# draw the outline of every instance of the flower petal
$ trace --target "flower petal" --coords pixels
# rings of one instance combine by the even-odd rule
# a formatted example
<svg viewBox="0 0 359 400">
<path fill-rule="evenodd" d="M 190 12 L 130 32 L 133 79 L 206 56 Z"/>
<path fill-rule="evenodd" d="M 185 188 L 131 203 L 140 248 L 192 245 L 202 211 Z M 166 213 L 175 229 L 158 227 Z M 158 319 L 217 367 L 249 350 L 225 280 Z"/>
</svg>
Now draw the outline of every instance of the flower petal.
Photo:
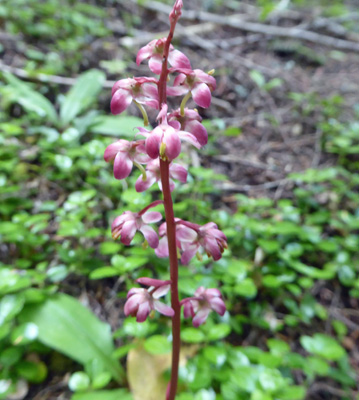
<svg viewBox="0 0 359 400">
<path fill-rule="evenodd" d="M 170 96 L 181 96 L 186 94 L 190 91 L 189 90 L 187 87 L 183 86 L 176 86 L 172 87 L 167 87 L 167 95 Z"/>
<path fill-rule="evenodd" d="M 145 181 L 144 179 L 143 181 L 142 175 L 139 176 L 135 184 L 135 188 L 138 193 L 139 191 L 139 193 L 144 191 L 151 187 L 156 181 L 157 180 L 154 175 L 147 172 Z"/>
<path fill-rule="evenodd" d="M 201 146 L 196 137 L 192 134 L 188 132 L 184 131 L 179 131 L 178 134 L 181 140 L 185 141 L 191 144 L 198 149 L 202 147 Z"/>
<path fill-rule="evenodd" d="M 168 257 L 169 255 L 168 244 L 168 240 L 166 235 L 159 240 L 159 243 L 156 249 L 155 248 L 155 253 L 158 257 L 163 258 Z"/>
<path fill-rule="evenodd" d="M 157 40 L 155 39 L 139 50 L 136 57 L 136 64 L 138 65 L 144 60 L 149 58 L 153 53 L 154 45 Z"/>
<path fill-rule="evenodd" d="M 154 308 L 159 312 L 164 315 L 171 317 L 175 316 L 174 315 L 174 310 L 169 306 L 159 301 L 155 300 L 154 303 Z"/>
<path fill-rule="evenodd" d="M 146 140 L 146 151 L 149 156 L 154 159 L 158 158 L 161 141 L 161 136 L 153 132 L 149 135 Z"/>
<path fill-rule="evenodd" d="M 121 242 L 126 245 L 130 245 L 130 244 L 133 239 L 135 235 L 137 230 L 135 221 L 128 221 L 123 224 L 123 225 L 121 233 Z"/>
<path fill-rule="evenodd" d="M 104 156 L 104 160 L 107 162 L 114 159 L 117 153 L 121 151 L 123 151 L 129 148 L 130 146 L 130 142 L 126 140 L 121 139 L 111 144 L 105 149 Z"/>
<path fill-rule="evenodd" d="M 178 164 L 171 164 L 169 168 L 171 178 L 179 180 L 180 182 L 185 183 L 187 180 L 187 169 L 184 167 Z"/>
<path fill-rule="evenodd" d="M 151 57 L 148 64 L 151 71 L 156 74 L 161 74 L 162 66 L 162 55 L 160 54 L 156 54 Z"/>
<path fill-rule="evenodd" d="M 187 124 L 185 129 L 193 134 L 201 145 L 202 146 L 206 145 L 208 141 L 208 135 L 207 131 L 203 125 L 199 121 L 193 120 Z"/>
<path fill-rule="evenodd" d="M 175 159 L 180 154 L 181 150 L 181 141 L 179 136 L 175 130 L 171 127 L 169 127 L 166 132 L 164 140 L 166 147 L 165 153 L 167 157 L 171 160 Z"/>
<path fill-rule="evenodd" d="M 182 254 L 181 259 L 181 263 L 187 266 L 190 261 L 195 255 L 198 249 L 198 245 L 194 245 L 185 250 Z"/>
<path fill-rule="evenodd" d="M 145 277 L 141 277 L 136 280 L 137 283 L 151 287 L 149 286 L 152 286 L 158 288 L 164 286 L 168 286 L 170 282 L 170 281 L 167 280 L 167 281 L 156 279 Z M 143 290 L 145 289 L 140 289 Z M 168 292 L 168 289 L 167 290 Z"/>
<path fill-rule="evenodd" d="M 115 178 L 120 180 L 125 178 L 128 177 L 131 171 L 133 166 L 133 162 L 132 161 L 129 157 L 127 152 L 118 152 L 115 158 L 113 172 L 114 170 L 114 176 Z"/>
<path fill-rule="evenodd" d="M 221 298 L 217 297 L 215 297 L 210 301 L 210 305 L 213 310 L 220 315 L 223 316 L 226 310 L 226 307 L 224 302 Z"/>
<path fill-rule="evenodd" d="M 158 222 L 159 221 L 163 218 L 161 213 L 156 211 L 148 211 L 142 215 L 142 221 L 147 224 L 152 223 Z"/>
<path fill-rule="evenodd" d="M 144 236 L 148 243 L 151 248 L 157 248 L 159 243 L 159 240 L 157 234 L 153 228 L 147 225 L 145 225 L 141 227 L 140 230 Z"/>
<path fill-rule="evenodd" d="M 211 310 L 207 307 L 203 307 L 205 308 L 200 309 L 195 316 L 192 322 L 194 327 L 198 327 L 205 322 Z"/>
<path fill-rule="evenodd" d="M 161 297 L 166 295 L 170 289 L 170 281 L 167 281 L 167 284 L 160 287 L 153 292 L 153 298 L 156 299 L 157 299 Z"/>
<path fill-rule="evenodd" d="M 211 92 L 208 86 L 204 83 L 199 83 L 195 84 L 191 92 L 192 92 L 192 96 L 195 103 L 199 105 L 200 107 L 207 108 L 210 106 L 211 102 Z"/>
<path fill-rule="evenodd" d="M 118 89 L 114 94 L 112 98 L 110 106 L 112 114 L 117 115 L 121 113 L 128 108 L 132 101 L 132 96 L 129 91 L 121 89 Z"/>
<path fill-rule="evenodd" d="M 144 322 L 147 318 L 150 312 L 151 312 L 151 308 L 149 302 L 147 301 L 144 302 L 139 305 L 139 306 L 136 317 L 136 321 L 139 322 Z"/>
<path fill-rule="evenodd" d="M 218 260 L 222 257 L 222 253 L 221 252 L 218 244 L 216 239 L 207 237 L 205 240 L 205 248 L 206 252 L 210 253 L 213 258 L 213 260 L 217 261 Z"/>
<path fill-rule="evenodd" d="M 186 55 L 179 51 L 180 50 L 173 49 L 175 50 L 170 51 L 168 56 L 168 60 L 172 67 L 177 68 L 182 68 L 191 69 L 191 65 L 189 60 Z"/>
</svg>

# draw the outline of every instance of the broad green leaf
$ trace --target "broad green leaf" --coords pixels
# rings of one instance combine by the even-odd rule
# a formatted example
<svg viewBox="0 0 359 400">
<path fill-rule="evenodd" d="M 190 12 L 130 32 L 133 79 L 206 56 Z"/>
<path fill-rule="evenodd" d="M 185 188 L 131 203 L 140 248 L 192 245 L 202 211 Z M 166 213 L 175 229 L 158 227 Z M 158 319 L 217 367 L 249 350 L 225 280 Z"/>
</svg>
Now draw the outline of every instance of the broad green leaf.
<svg viewBox="0 0 359 400">
<path fill-rule="evenodd" d="M 64 294 L 57 294 L 47 299 L 45 303 L 28 306 L 21 312 L 20 319 L 24 322 L 33 322 L 39 327 L 38 340 L 48 346 L 55 349 L 80 363 L 85 364 L 96 358 L 102 365 L 103 370 L 109 371 L 116 380 L 120 381 L 122 374 L 122 369 L 118 363 L 111 357 L 114 349 L 109 325 L 100 321 L 86 308 L 73 298 Z"/>
<path fill-rule="evenodd" d="M 165 354 L 170 352 L 171 350 L 171 343 L 168 339 L 163 336 L 159 335 L 154 335 L 147 339 L 144 343 L 144 349 L 151 354 Z"/>
<path fill-rule="evenodd" d="M 134 138 L 134 136 L 137 132 L 136 127 L 143 127 L 143 120 L 137 117 L 124 115 L 119 116 L 99 116 L 95 118 L 93 124 L 90 128 L 90 132 L 100 134 L 114 136 L 121 138 L 125 137 Z"/>
<path fill-rule="evenodd" d="M 300 339 L 301 345 L 309 352 L 313 354 L 318 355 L 328 360 L 332 361 L 336 361 L 343 357 L 346 354 L 344 348 L 333 338 L 324 334 L 316 333 L 313 337 L 307 336 L 302 336 Z"/>
<path fill-rule="evenodd" d="M 18 103 L 28 111 L 34 112 L 40 116 L 48 118 L 51 122 L 56 123 L 58 117 L 55 109 L 50 101 L 38 91 L 33 89 L 30 85 L 20 80 L 11 74 L 6 72 L 2 72 L 6 80 L 12 88 L 11 95 L 11 100 Z"/>
<path fill-rule="evenodd" d="M 197 343 L 205 341 L 205 337 L 204 333 L 200 330 L 195 328 L 193 328 L 189 327 L 191 328 L 186 328 L 182 330 L 181 334 L 181 338 L 184 342 L 189 343 Z"/>
<path fill-rule="evenodd" d="M 70 90 L 60 108 L 60 120 L 63 127 L 74 119 L 79 114 L 87 108 L 90 104 L 96 100 L 96 98 L 102 87 L 105 77 L 104 73 L 98 70 L 90 70 L 81 75 L 77 80 L 74 86 Z"/>
<path fill-rule="evenodd" d="M 24 298 L 22 294 L 17 294 L 19 295 L 7 295 L 2 298 L 0 302 L 0 326 L 5 322 L 9 321 L 13 318 L 18 314 L 19 314 L 22 309 L 24 305 Z"/>
<path fill-rule="evenodd" d="M 230 325 L 224 323 L 220 323 L 213 326 L 209 331 L 207 337 L 208 340 L 219 340 L 224 338 L 229 335 L 230 331 L 231 333 L 231 329 Z"/>
<path fill-rule="evenodd" d="M 302 386 L 291 386 L 283 389 L 278 393 L 276 395 L 276 399 L 281 400 L 302 400 L 305 398 L 306 394 L 306 388 Z"/>
<path fill-rule="evenodd" d="M 82 393 L 78 393 L 74 394 L 71 398 L 71 400 L 126 400 L 133 400 L 133 398 L 129 392 L 127 390 L 123 389 L 119 389 L 115 390 L 106 390 L 91 392 Z"/>
<path fill-rule="evenodd" d="M 73 391 L 84 391 L 89 388 L 90 384 L 90 379 L 88 375 L 84 372 L 83 371 L 79 371 L 74 373 L 73 373 L 70 378 L 68 384 L 69 388 Z"/>
</svg>

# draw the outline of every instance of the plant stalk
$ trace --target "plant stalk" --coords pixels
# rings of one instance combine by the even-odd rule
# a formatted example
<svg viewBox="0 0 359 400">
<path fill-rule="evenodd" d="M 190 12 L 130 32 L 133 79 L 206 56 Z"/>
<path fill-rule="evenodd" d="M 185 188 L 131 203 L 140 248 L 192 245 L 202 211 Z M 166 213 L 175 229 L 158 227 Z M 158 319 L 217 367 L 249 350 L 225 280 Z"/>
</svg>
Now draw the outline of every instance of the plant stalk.
<svg viewBox="0 0 359 400">
<path fill-rule="evenodd" d="M 167 224 L 167 231 L 169 254 L 170 273 L 171 285 L 171 306 L 175 313 L 172 319 L 172 361 L 170 385 L 167 394 L 167 400 L 174 400 L 176 396 L 178 379 L 178 375 L 180 348 L 181 309 L 178 292 L 178 263 L 176 241 L 176 226 L 174 217 L 173 204 L 170 188 L 169 166 L 170 162 L 160 158 L 160 170 L 163 194 L 166 224 Z M 173 37 L 176 22 L 171 23 L 170 31 L 165 44 L 164 48 L 162 68 L 158 83 L 159 103 L 161 109 L 163 104 L 167 104 L 167 94 L 168 62 L 168 57 L 170 45 Z"/>
</svg>

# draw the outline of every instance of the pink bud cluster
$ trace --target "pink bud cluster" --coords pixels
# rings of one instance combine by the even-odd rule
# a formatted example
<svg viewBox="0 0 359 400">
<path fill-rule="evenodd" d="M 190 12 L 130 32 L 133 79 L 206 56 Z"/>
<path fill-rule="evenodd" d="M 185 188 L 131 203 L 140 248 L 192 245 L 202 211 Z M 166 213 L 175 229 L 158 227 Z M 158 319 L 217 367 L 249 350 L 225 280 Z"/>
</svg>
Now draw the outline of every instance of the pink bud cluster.
<svg viewBox="0 0 359 400">
<path fill-rule="evenodd" d="M 136 192 L 142 193 L 156 183 L 162 188 L 160 163 L 164 162 L 168 163 L 168 175 L 170 191 L 174 190 L 176 180 L 184 184 L 187 180 L 187 168 L 172 161 L 178 158 L 183 148 L 182 143 L 186 142 L 198 149 L 206 145 L 208 140 L 208 135 L 197 110 L 187 108 L 186 103 L 191 98 L 199 107 L 208 108 L 211 103 L 212 92 L 217 86 L 211 71 L 207 73 L 198 69 L 192 69 L 188 57 L 168 43 L 168 37 L 152 41 L 138 51 L 136 60 L 137 64 L 147 61 L 150 71 L 161 77 L 138 77 L 122 79 L 116 82 L 112 89 L 111 112 L 116 115 L 122 113 L 133 103 L 139 108 L 144 118 L 144 125 L 148 126 L 147 107 L 156 110 L 158 125 L 152 129 L 139 127 L 137 135 L 143 138 L 131 141 L 120 139 L 106 148 L 104 158 L 108 162 L 113 161 L 114 178 L 121 180 L 128 177 L 135 166 L 139 169 L 140 173 L 135 185 Z M 150 247 L 154 249 L 157 257 L 169 257 L 169 239 L 167 235 L 167 222 L 163 222 L 159 227 L 153 226 L 162 220 L 162 213 L 150 210 L 164 202 L 158 199 L 139 212 L 127 211 L 115 218 L 112 224 L 112 236 L 126 245 L 130 245 L 137 232 L 141 233 Z M 202 226 L 191 222 L 175 219 L 175 228 L 176 246 L 182 264 L 187 265 L 195 255 L 201 260 L 203 252 L 217 261 L 227 247 L 227 238 L 212 221 Z M 128 293 L 124 310 L 126 315 L 136 316 L 137 322 L 144 322 L 154 309 L 167 317 L 174 317 L 175 310 L 158 300 L 167 293 L 174 282 L 140 277 L 136 282 L 148 288 L 132 288 Z M 193 319 L 193 325 L 197 327 L 204 322 L 212 310 L 222 316 L 225 312 L 225 305 L 218 289 L 199 287 L 192 297 L 182 300 L 180 304 L 184 309 L 184 317 Z M 171 26 L 176 23 L 181 14 L 182 0 L 177 0 L 170 16 Z M 169 111 L 166 100 L 167 96 L 183 96 L 179 108 Z M 160 94 L 161 80 L 164 73 L 174 75 L 172 87 L 165 86 L 165 94 Z"/>
</svg>

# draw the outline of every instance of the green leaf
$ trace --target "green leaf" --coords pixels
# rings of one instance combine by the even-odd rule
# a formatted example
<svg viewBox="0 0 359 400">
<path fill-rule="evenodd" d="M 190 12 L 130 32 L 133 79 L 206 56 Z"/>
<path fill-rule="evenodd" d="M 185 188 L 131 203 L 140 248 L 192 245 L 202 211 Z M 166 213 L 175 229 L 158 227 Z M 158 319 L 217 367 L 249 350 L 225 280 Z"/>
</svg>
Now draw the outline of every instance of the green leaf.
<svg viewBox="0 0 359 400">
<path fill-rule="evenodd" d="M 171 343 L 168 339 L 163 336 L 159 335 L 154 335 L 146 340 L 144 343 L 144 347 L 146 351 L 152 354 L 165 354 L 170 352 L 171 350 Z"/>
<path fill-rule="evenodd" d="M 47 374 L 47 369 L 46 365 L 42 362 L 20 361 L 16 366 L 16 370 L 19 375 L 24 378 L 30 382 L 35 383 L 40 383 L 46 378 Z"/>
<path fill-rule="evenodd" d="M 74 86 L 70 90 L 66 96 L 64 101 L 61 105 L 60 110 L 60 120 L 63 127 L 74 119 L 79 114 L 87 108 L 91 103 L 95 101 L 97 96 L 101 89 L 106 76 L 102 71 L 96 70 L 90 70 L 81 75 L 77 80 Z"/>
<path fill-rule="evenodd" d="M 107 266 L 109 267 L 104 267 L 98 268 L 91 272 L 90 275 L 90 279 L 101 279 L 109 277 L 118 276 L 120 273 L 118 269 L 113 267 L 111 267 Z"/>
<path fill-rule="evenodd" d="M 251 70 L 249 73 L 250 77 L 253 81 L 259 88 L 263 88 L 263 87 L 265 84 L 265 79 L 262 73 L 256 70 Z"/>
<path fill-rule="evenodd" d="M 29 111 L 34 112 L 40 116 L 48 118 L 51 122 L 55 123 L 58 119 L 56 111 L 51 102 L 38 91 L 33 89 L 29 84 L 23 82 L 11 74 L 6 72 L 2 72 L 6 80 L 12 88 L 11 95 L 11 100 L 20 104 L 25 110 Z"/>
<path fill-rule="evenodd" d="M 20 295 L 7 295 L 2 298 L 0 302 L 0 326 L 5 322 L 9 321 L 17 315 L 22 309 L 24 305 L 24 298 L 23 296 L 19 294 Z"/>
<path fill-rule="evenodd" d="M 103 370 L 109 371 L 116 380 L 120 381 L 123 371 L 119 364 L 111 357 L 114 349 L 109 325 L 100 321 L 86 308 L 73 298 L 64 294 L 57 294 L 47 299 L 44 303 L 28 306 L 21 312 L 20 319 L 24 322 L 34 322 L 39 328 L 38 340 L 44 344 L 59 351 L 80 363 L 85 364 L 94 359 L 101 363 Z"/>
<path fill-rule="evenodd" d="M 16 327 L 11 334 L 11 340 L 14 345 L 23 345 L 28 343 L 36 339 L 38 335 L 38 329 L 37 325 L 31 322 L 23 324 L 22 324 Z"/>
<path fill-rule="evenodd" d="M 252 279 L 248 278 L 245 278 L 244 280 L 237 284 L 234 288 L 234 292 L 239 295 L 241 296 L 250 298 L 256 296 L 257 292 L 257 288 L 255 284 Z"/>
<path fill-rule="evenodd" d="M 302 400 L 305 398 L 306 394 L 306 388 L 302 386 L 290 386 L 292 387 L 287 387 L 283 389 L 278 393 L 276 395 L 276 399 L 281 400 Z"/>
<path fill-rule="evenodd" d="M 229 335 L 229 334 L 231 331 L 231 327 L 227 324 L 222 323 L 220 324 L 214 325 L 209 331 L 207 337 L 208 340 L 219 340 L 224 338 Z"/>
<path fill-rule="evenodd" d="M 133 138 L 136 132 L 135 128 L 143 126 L 143 120 L 137 117 L 124 115 L 119 116 L 99 116 L 95 118 L 93 124 L 89 127 L 90 132 L 105 135 L 109 135 L 111 136 Z"/>
<path fill-rule="evenodd" d="M 267 392 L 271 393 L 275 392 L 284 387 L 286 383 L 284 378 L 282 376 L 278 370 L 274 369 L 266 369 L 259 374 L 259 381 L 263 389 Z"/>
<path fill-rule="evenodd" d="M 127 390 L 123 389 L 120 389 L 116 390 L 106 390 L 93 392 L 79 393 L 74 394 L 71 398 L 71 400 L 120 400 L 118 399 L 125 400 L 133 400 L 132 396 Z"/>
<path fill-rule="evenodd" d="M 324 334 L 316 333 L 313 337 L 307 336 L 301 336 L 300 341 L 301 345 L 310 353 L 321 356 L 325 359 L 332 361 L 336 361 L 343 357 L 346 353 L 342 346 L 333 338 Z"/>
<path fill-rule="evenodd" d="M 72 374 L 69 380 L 68 384 L 69 388 L 73 391 L 82 391 L 87 390 L 90 384 L 90 379 L 88 375 L 84 372 L 83 371 L 79 371 Z"/>
<path fill-rule="evenodd" d="M 181 337 L 184 342 L 191 343 L 197 343 L 202 342 L 205 340 L 205 336 L 203 332 L 201 330 L 194 328 L 184 328 L 181 333 Z"/>
</svg>

